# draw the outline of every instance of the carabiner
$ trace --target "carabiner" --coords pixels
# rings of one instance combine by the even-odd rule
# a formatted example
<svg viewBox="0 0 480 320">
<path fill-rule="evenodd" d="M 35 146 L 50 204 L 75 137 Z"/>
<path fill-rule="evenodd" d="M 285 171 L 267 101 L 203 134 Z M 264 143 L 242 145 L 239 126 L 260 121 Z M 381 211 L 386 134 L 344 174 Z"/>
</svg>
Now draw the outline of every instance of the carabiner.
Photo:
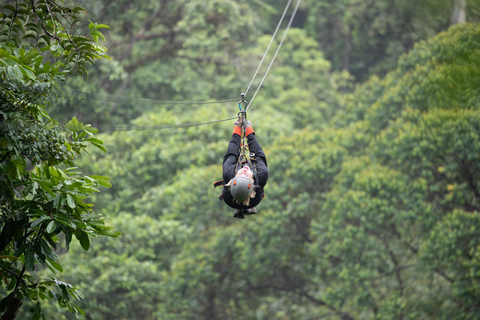
<svg viewBox="0 0 480 320">
<path fill-rule="evenodd" d="M 247 108 L 247 104 L 248 104 L 246 100 L 245 99 L 245 93 L 241 93 L 241 99 L 243 100 L 240 100 L 238 106 L 240 111 L 241 111 L 245 110 L 245 112 Z M 244 105 L 244 109 L 242 109 L 242 102 Z"/>
</svg>

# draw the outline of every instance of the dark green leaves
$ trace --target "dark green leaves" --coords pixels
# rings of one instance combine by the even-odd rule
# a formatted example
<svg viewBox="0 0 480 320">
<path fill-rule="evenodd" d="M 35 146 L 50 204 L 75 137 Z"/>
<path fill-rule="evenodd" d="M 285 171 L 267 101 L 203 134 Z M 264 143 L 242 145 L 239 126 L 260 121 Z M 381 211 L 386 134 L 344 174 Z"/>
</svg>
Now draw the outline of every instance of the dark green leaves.
<svg viewBox="0 0 480 320">
<path fill-rule="evenodd" d="M 96 175 L 92 175 L 89 177 L 96 179 L 99 183 L 101 185 L 105 187 L 112 187 L 112 184 L 109 182 L 110 178 L 108 177 L 100 176 Z"/>
<path fill-rule="evenodd" d="M 5 292 L 16 298 L 38 301 L 32 308 L 32 319 L 45 319 L 39 300 L 56 299 L 60 306 L 68 309 L 76 315 L 84 312 L 72 304 L 71 298 L 80 299 L 84 296 L 72 286 L 53 278 L 38 279 L 31 272 L 46 266 L 53 272 L 65 270 L 58 262 L 56 252 L 59 248 L 60 239 L 65 239 L 67 251 L 74 233 L 83 248 L 90 249 L 90 236 L 106 235 L 118 236 L 111 226 L 105 226 L 103 217 L 92 214 L 91 204 L 86 200 L 102 186 L 111 186 L 107 177 L 100 176 L 96 179 L 83 174 L 79 168 L 73 166 L 73 161 L 91 144 L 104 151 L 103 142 L 93 135 L 99 130 L 79 122 L 75 117 L 67 126 L 62 126 L 48 115 L 46 108 L 56 102 L 58 95 L 57 82 L 75 74 L 85 74 L 86 65 L 99 58 L 106 58 L 106 48 L 98 42 L 105 39 L 102 33 L 96 29 L 109 27 L 95 23 L 84 36 L 80 31 L 78 14 L 84 9 L 77 7 L 72 9 L 65 7 L 63 1 L 15 1 L 15 5 L 2 4 L 0 16 L 0 210 L 0 280 Z"/>
<path fill-rule="evenodd" d="M 75 235 L 79 241 L 83 249 L 88 251 L 90 247 L 90 242 L 88 234 L 82 231 L 79 231 L 75 233 Z"/>
<path fill-rule="evenodd" d="M 46 232 L 48 233 L 52 233 L 55 230 L 56 226 L 56 225 L 55 221 L 50 221 L 47 226 L 46 228 Z"/>
<path fill-rule="evenodd" d="M 31 271 L 33 271 L 35 267 L 35 259 L 34 255 L 35 253 L 34 246 L 31 242 L 27 247 L 27 249 L 25 253 L 25 266 L 26 270 Z"/>
</svg>

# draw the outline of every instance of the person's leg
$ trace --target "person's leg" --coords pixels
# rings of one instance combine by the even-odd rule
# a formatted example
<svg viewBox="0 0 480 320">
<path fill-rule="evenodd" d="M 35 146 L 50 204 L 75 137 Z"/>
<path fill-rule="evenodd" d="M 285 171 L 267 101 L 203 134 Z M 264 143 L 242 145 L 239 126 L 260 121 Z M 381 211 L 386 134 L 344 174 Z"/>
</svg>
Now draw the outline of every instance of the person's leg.
<svg viewBox="0 0 480 320">
<path fill-rule="evenodd" d="M 246 215 L 252 215 L 257 213 L 258 212 L 256 208 L 254 207 L 252 208 L 251 208 L 244 210 L 243 214 Z"/>
<path fill-rule="evenodd" d="M 235 218 L 244 219 L 244 217 L 243 210 L 241 209 L 235 209 L 233 217 Z"/>
</svg>

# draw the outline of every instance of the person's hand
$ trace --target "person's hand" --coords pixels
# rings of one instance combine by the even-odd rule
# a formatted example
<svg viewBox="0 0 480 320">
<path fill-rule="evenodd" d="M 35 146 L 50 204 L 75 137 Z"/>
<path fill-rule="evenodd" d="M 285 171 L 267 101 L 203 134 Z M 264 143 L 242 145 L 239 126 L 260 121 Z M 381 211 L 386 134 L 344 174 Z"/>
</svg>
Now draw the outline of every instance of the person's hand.
<svg viewBox="0 0 480 320">
<path fill-rule="evenodd" d="M 243 122 L 241 118 L 240 118 L 235 121 L 233 130 L 233 134 L 236 134 L 240 136 L 242 135 L 242 126 Z"/>
<path fill-rule="evenodd" d="M 242 126 L 242 119 L 238 118 L 240 119 L 237 119 L 234 123 L 234 127 L 238 127 L 241 128 Z"/>
<path fill-rule="evenodd" d="M 247 136 L 252 133 L 254 133 L 254 132 L 251 122 L 248 120 L 244 119 L 245 129 L 246 127 L 245 132 L 246 136 Z"/>
</svg>

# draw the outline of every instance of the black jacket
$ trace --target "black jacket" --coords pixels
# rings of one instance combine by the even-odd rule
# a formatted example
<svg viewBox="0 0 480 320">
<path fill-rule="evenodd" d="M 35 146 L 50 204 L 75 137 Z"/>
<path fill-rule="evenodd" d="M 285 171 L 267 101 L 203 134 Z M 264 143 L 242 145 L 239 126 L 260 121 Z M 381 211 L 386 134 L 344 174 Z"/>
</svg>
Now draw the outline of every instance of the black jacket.
<svg viewBox="0 0 480 320">
<path fill-rule="evenodd" d="M 236 203 L 233 197 L 226 186 L 222 191 L 223 199 L 227 205 L 233 208 L 240 209 L 245 209 L 255 207 L 260 203 L 264 196 L 264 191 L 263 189 L 267 182 L 268 178 L 268 170 L 266 156 L 261 146 L 256 139 L 255 133 L 252 133 L 247 136 L 247 141 L 251 152 L 255 153 L 256 175 L 254 171 L 254 182 L 258 187 L 256 191 L 256 196 L 250 200 L 250 205 L 246 206 Z M 240 149 L 241 137 L 237 134 L 233 134 L 228 146 L 228 148 L 223 160 L 223 180 L 226 185 L 236 174 L 235 168 L 240 154 Z M 237 170 L 241 170 L 240 166 Z"/>
</svg>

